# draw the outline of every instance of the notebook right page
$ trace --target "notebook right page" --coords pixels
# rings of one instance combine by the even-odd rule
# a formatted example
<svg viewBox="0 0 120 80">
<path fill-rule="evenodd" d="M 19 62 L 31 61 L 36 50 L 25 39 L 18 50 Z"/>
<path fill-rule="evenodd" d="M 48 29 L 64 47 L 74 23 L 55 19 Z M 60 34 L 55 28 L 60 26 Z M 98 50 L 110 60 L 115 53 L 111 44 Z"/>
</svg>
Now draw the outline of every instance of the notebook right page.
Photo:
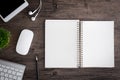
<svg viewBox="0 0 120 80">
<path fill-rule="evenodd" d="M 82 56 L 82 67 L 114 67 L 114 21 L 83 21 L 81 22 L 82 36 L 82 43 L 81 47 L 82 49 L 82 53 L 80 54 L 84 54 Z"/>
</svg>

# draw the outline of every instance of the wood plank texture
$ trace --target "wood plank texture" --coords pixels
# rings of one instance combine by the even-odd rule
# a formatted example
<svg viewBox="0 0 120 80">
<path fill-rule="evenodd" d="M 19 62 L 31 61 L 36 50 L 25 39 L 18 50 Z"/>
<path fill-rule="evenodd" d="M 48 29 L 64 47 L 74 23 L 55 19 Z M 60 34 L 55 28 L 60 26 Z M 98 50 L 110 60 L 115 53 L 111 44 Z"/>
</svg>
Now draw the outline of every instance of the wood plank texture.
<svg viewBox="0 0 120 80">
<path fill-rule="evenodd" d="M 38 16 L 35 22 L 32 22 L 28 13 L 29 10 L 33 10 L 38 6 L 39 0 L 28 0 L 28 1 L 30 5 L 24 10 L 7 23 L 4 23 L 1 19 L 0 22 L 0 27 L 3 27 L 7 29 L 11 32 L 12 36 L 11 38 L 10 45 L 6 48 L 0 51 L 0 59 L 3 59 L 19 63 L 24 64 L 27 66 L 23 80 L 36 80 L 35 65 L 35 55 L 38 55 L 39 59 L 40 76 L 40 80 L 120 80 L 120 0 L 58 0 L 54 3 L 57 3 L 57 8 L 58 9 L 54 10 L 52 5 L 52 0 L 45 0 L 43 1 L 44 7 L 43 5 L 42 11 Z M 110 69 L 102 68 L 103 69 L 96 68 L 92 69 L 92 68 L 69 69 L 45 69 L 44 66 L 44 61 L 45 55 L 44 57 L 45 51 L 45 43 L 44 39 L 45 35 L 45 28 L 44 23 L 45 19 L 71 19 L 90 20 L 114 20 L 115 22 L 115 68 Z M 16 53 L 15 49 L 16 47 L 17 40 L 21 31 L 22 30 L 26 28 L 29 29 L 33 31 L 35 35 L 32 44 L 29 54 L 25 56 L 22 56 Z"/>
</svg>

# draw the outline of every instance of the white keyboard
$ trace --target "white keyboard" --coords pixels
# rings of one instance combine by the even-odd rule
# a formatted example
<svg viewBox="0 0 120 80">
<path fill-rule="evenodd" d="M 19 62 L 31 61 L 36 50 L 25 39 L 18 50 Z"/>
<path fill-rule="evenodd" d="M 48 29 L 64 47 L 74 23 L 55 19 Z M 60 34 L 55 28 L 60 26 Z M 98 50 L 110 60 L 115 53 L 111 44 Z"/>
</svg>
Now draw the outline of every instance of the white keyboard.
<svg viewBox="0 0 120 80">
<path fill-rule="evenodd" d="M 22 80 L 25 69 L 25 66 L 23 65 L 11 62 L 2 60 L 0 60 L 0 80 Z"/>
</svg>

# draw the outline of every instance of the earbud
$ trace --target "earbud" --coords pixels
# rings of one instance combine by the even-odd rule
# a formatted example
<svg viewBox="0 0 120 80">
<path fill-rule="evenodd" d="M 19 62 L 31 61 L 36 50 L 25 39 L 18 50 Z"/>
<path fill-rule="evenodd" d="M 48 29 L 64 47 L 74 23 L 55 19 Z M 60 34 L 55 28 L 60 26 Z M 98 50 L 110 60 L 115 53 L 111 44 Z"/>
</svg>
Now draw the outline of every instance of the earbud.
<svg viewBox="0 0 120 80">
<path fill-rule="evenodd" d="M 34 17 L 31 17 L 31 19 L 32 21 L 35 21 L 36 18 L 40 12 L 42 7 L 42 0 L 40 0 L 40 3 L 39 6 L 37 7 L 37 9 L 34 10 L 34 11 L 30 11 L 28 12 L 29 15 L 34 15 L 36 13 L 36 15 Z M 38 12 L 37 11 L 38 11 Z M 36 12 L 37 12 L 37 13 Z"/>
<path fill-rule="evenodd" d="M 28 14 L 30 15 L 33 15 L 33 12 L 31 11 L 30 10 Z"/>
<path fill-rule="evenodd" d="M 31 20 L 34 21 L 35 21 L 36 17 L 31 17 Z"/>
<path fill-rule="evenodd" d="M 29 15 L 33 15 L 38 9 L 34 10 L 33 12 L 31 11 L 28 12 Z"/>
</svg>

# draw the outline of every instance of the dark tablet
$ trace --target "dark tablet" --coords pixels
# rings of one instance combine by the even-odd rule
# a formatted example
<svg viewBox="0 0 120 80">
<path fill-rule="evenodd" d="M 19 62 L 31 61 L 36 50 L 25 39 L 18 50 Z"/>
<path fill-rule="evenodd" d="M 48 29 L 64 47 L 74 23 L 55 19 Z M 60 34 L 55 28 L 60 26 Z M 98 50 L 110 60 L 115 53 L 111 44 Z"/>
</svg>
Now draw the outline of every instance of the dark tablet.
<svg viewBox="0 0 120 80">
<path fill-rule="evenodd" d="M 0 0 L 0 17 L 4 20 L 2 21 L 7 22 L 12 18 L 18 13 L 24 9 L 24 8 L 28 6 L 28 2 L 25 0 Z"/>
</svg>

